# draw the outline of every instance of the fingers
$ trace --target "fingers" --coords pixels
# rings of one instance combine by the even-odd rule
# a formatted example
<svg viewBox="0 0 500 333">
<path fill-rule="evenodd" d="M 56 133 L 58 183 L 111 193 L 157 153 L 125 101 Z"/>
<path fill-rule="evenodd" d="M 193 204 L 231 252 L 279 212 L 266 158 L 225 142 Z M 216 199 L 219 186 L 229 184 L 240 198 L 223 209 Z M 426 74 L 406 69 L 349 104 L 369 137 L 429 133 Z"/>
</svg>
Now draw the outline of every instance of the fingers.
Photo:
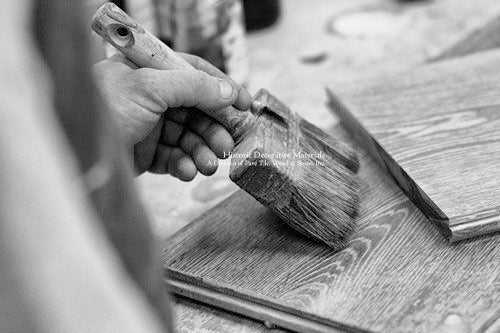
<svg viewBox="0 0 500 333">
<path fill-rule="evenodd" d="M 225 128 L 203 113 L 195 109 L 174 108 L 167 111 L 164 115 L 163 124 L 158 142 L 157 149 L 149 170 L 155 173 L 168 173 L 175 177 L 185 181 L 192 180 L 196 175 L 197 171 L 204 175 L 209 176 L 215 173 L 218 167 L 218 158 L 227 158 L 234 145 L 233 140 Z"/>
<path fill-rule="evenodd" d="M 250 107 L 252 102 L 252 98 L 250 94 L 242 86 L 238 84 L 228 76 L 207 61 L 199 57 L 190 54 L 180 53 L 178 54 L 197 69 L 205 72 L 211 75 L 225 80 L 229 82 L 237 92 L 237 97 L 233 105 L 236 108 L 240 110 L 248 110 Z"/>
<path fill-rule="evenodd" d="M 234 144 L 234 140 L 225 128 L 216 122 L 210 121 L 209 125 L 204 129 L 202 129 L 203 127 L 198 128 L 198 125 L 203 126 L 202 123 L 194 122 L 189 124 L 188 126 L 201 136 L 218 158 L 223 159 L 227 158 L 229 156 L 229 152 L 233 150 Z"/>
<path fill-rule="evenodd" d="M 167 118 L 165 122 L 162 135 L 160 139 L 160 143 L 163 144 L 173 146 L 177 146 L 184 132 L 184 124 L 180 124 Z"/>
<path fill-rule="evenodd" d="M 202 71 L 210 75 L 224 80 L 231 84 L 236 93 L 236 98 L 233 104 L 234 107 L 240 110 L 248 110 L 250 107 L 252 102 L 252 98 L 248 91 L 220 70 L 202 58 L 189 54 L 179 53 L 182 57 L 198 70 Z M 120 52 L 118 52 L 106 60 L 125 64 L 128 67 L 132 69 L 138 69 L 139 67 Z"/>
<path fill-rule="evenodd" d="M 175 147 L 158 144 L 155 158 L 149 170 L 154 173 L 167 173 L 183 181 L 190 181 L 194 179 L 197 173 L 197 169 L 191 157 L 189 156 L 178 147 Z"/>
<path fill-rule="evenodd" d="M 209 149 L 202 139 L 191 131 L 186 131 L 182 136 L 179 144 L 181 149 L 192 157 L 194 164 L 199 171 L 204 175 L 209 176 L 215 173 L 217 169 L 218 165 L 218 160 L 214 153 Z"/>
<path fill-rule="evenodd" d="M 175 119 L 185 119 L 187 123 L 181 124 L 168 118 L 168 111 L 166 117 L 160 142 L 161 144 L 169 146 L 179 146 L 186 154 L 190 156 L 198 170 L 204 175 L 210 176 L 216 172 L 218 165 L 218 158 L 227 158 L 233 147 L 234 142 L 228 132 L 220 125 L 212 120 L 201 112 L 192 110 L 187 117 L 183 112 L 177 111 L 173 113 Z"/>
<path fill-rule="evenodd" d="M 190 129 L 203 138 L 203 139 L 217 157 L 222 159 L 227 158 L 228 152 L 232 151 L 234 144 L 234 140 L 226 129 L 220 124 L 201 112 L 194 110 L 189 110 L 185 123 Z"/>
<path fill-rule="evenodd" d="M 172 108 L 165 114 L 167 118 L 178 123 L 183 124 L 186 122 L 189 113 L 195 109 L 181 108 Z"/>
<path fill-rule="evenodd" d="M 178 72 L 176 71 L 164 71 L 144 68 L 134 72 L 135 78 L 133 78 L 138 84 L 136 88 L 143 91 L 145 87 L 150 87 L 155 89 L 153 93 L 160 97 L 171 87 L 175 85 L 180 89 L 187 86 L 192 88 L 191 91 L 199 86 L 206 87 L 208 80 L 213 85 L 218 83 L 217 78 L 230 84 L 234 95 L 220 100 L 219 108 L 231 105 L 240 110 L 248 110 L 252 103 L 252 98 L 246 90 L 232 79 L 207 61 L 194 55 L 186 54 L 181 54 L 181 56 L 199 71 L 190 78 L 196 82 L 181 82 L 183 75 L 179 76 L 172 72 Z M 123 64 L 131 69 L 138 69 L 137 65 L 132 62 L 119 51 L 105 61 L 110 61 Z M 187 101 L 188 104 L 182 105 L 182 95 L 177 102 L 167 106 L 173 107 L 182 106 L 193 106 L 194 101 Z M 211 93 L 210 89 L 200 89 L 200 98 L 207 95 L 203 93 Z M 162 102 L 167 102 L 172 100 L 171 96 L 163 96 Z M 162 87 L 155 87 L 155 82 L 163 84 Z M 200 71 L 209 74 L 204 76 L 200 75 Z M 179 71 L 180 72 L 189 72 L 187 71 Z M 210 88 L 210 83 L 207 87 Z M 217 109 L 212 107 L 212 110 Z"/>
<path fill-rule="evenodd" d="M 205 112 L 210 113 L 210 111 L 222 109 L 233 104 L 237 97 L 237 91 L 227 81 L 210 75 L 202 71 L 196 70 L 176 70 L 166 71 L 144 68 L 135 71 L 134 76 L 135 89 L 140 90 L 146 98 L 159 106 L 163 110 L 175 107 L 194 107 Z"/>
<path fill-rule="evenodd" d="M 164 129 L 163 143 L 173 145 L 179 142 L 183 126 L 187 126 L 192 131 L 198 135 L 215 154 L 219 158 L 223 159 L 228 157 L 228 152 L 232 151 L 234 145 L 234 141 L 226 129 L 221 125 L 203 113 L 194 109 L 186 109 L 179 108 L 166 111 L 166 122 Z"/>
</svg>

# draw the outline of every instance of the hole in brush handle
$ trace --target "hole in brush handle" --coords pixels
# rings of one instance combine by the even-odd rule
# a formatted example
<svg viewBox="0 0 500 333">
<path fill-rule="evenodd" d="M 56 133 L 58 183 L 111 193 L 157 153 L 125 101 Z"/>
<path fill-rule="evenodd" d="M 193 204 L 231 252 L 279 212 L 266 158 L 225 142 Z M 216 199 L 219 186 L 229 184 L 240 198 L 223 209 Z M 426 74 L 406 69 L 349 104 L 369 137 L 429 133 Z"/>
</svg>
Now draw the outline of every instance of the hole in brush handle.
<svg viewBox="0 0 500 333">
<path fill-rule="evenodd" d="M 116 34 L 121 37 L 123 38 L 128 36 L 130 32 L 129 31 L 127 28 L 123 27 L 120 27 L 116 28 Z"/>
<path fill-rule="evenodd" d="M 134 44 L 134 38 L 133 34 L 128 27 L 120 24 L 113 24 L 108 27 L 108 32 L 107 34 L 110 42 L 115 46 L 119 48 L 125 48 L 130 46 Z"/>
</svg>

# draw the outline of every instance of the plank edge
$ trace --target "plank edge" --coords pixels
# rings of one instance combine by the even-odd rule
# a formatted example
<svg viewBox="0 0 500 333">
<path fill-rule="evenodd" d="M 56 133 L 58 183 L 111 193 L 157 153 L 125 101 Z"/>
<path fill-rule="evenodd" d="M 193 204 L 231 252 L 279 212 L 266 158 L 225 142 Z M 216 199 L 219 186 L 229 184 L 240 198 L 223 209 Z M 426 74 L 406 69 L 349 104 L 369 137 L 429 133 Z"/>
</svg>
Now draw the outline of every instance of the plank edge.
<svg viewBox="0 0 500 333">
<path fill-rule="evenodd" d="M 369 133 L 366 129 L 347 108 L 338 97 L 334 94 L 330 88 L 326 88 L 328 99 L 327 105 L 330 110 L 338 116 L 343 126 L 352 134 L 354 138 L 360 145 L 376 162 L 381 168 L 387 172 L 398 186 L 415 205 L 421 210 L 424 215 L 437 224 L 440 229 L 446 236 L 450 236 L 449 219 L 446 215 L 425 193 L 379 144 Z"/>
<path fill-rule="evenodd" d="M 349 111 L 343 104 L 341 100 L 332 92 L 330 88 L 326 88 L 326 92 L 328 96 L 328 101 L 327 105 L 331 111 L 335 113 L 340 119 L 345 128 L 350 132 L 363 149 L 367 151 L 377 164 L 387 172 L 398 186 L 413 203 L 441 232 L 450 243 L 495 233 L 500 231 L 500 215 L 486 212 L 478 212 L 474 218 L 467 216 L 448 217 L 439 208 L 377 142 L 357 119 Z"/>
<path fill-rule="evenodd" d="M 169 291 L 180 296 L 195 300 L 230 312 L 235 313 L 258 320 L 263 322 L 265 326 L 270 328 L 275 326 L 299 332 L 310 333 L 340 333 L 344 332 L 361 333 L 370 333 L 370 331 L 340 324 L 338 328 L 330 326 L 302 317 L 266 306 L 244 299 L 225 294 L 206 288 L 198 286 L 172 278 L 166 277 L 165 282 Z"/>
<path fill-rule="evenodd" d="M 500 216 L 497 215 L 487 217 L 469 221 L 462 223 L 451 225 L 449 226 L 450 230 L 449 242 L 456 242 L 474 237 L 482 236 L 498 232 L 500 231 Z"/>
</svg>

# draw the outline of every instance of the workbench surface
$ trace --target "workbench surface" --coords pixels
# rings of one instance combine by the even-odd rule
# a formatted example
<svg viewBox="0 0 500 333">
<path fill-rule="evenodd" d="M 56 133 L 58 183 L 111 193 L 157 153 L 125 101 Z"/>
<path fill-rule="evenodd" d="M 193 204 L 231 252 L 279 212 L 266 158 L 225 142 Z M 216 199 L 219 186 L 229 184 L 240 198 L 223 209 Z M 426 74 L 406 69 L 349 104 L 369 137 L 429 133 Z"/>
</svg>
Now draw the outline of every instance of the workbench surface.
<svg viewBox="0 0 500 333">
<path fill-rule="evenodd" d="M 332 2 L 327 0 L 309 2 L 298 0 L 284 0 L 283 5 L 283 15 L 279 24 L 273 28 L 249 36 L 248 43 L 251 71 L 249 90 L 253 93 L 261 87 L 266 88 L 282 100 L 303 117 L 324 128 L 330 127 L 337 122 L 328 111 L 325 105 L 327 97 L 323 88 L 333 75 L 338 80 L 362 72 L 367 72 L 384 68 L 409 68 L 438 54 L 471 31 L 500 13 L 500 2 L 493 0 L 482 0 L 471 2 L 459 2 L 452 0 L 418 2 L 402 5 L 386 0 L 345 0 Z M 166 176 L 143 175 L 138 181 L 145 203 L 149 207 L 157 234 L 162 238 L 170 236 L 190 221 L 234 192 L 238 188 L 228 180 L 228 165 L 221 163 L 220 171 L 210 178 L 199 176 L 191 183 L 186 184 Z M 177 300 L 175 311 L 178 317 L 177 326 L 180 332 L 256 332 L 267 331 L 265 325 L 185 300 Z M 363 14 L 354 15 L 357 10 Z"/>
</svg>

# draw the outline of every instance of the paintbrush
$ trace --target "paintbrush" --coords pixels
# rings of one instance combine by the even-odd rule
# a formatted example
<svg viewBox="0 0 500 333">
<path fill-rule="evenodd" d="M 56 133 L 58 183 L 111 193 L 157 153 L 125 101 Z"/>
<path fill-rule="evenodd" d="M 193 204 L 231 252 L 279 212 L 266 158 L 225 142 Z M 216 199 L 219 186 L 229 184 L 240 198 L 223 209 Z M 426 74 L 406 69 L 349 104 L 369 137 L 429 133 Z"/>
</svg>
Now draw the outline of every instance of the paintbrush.
<svg viewBox="0 0 500 333">
<path fill-rule="evenodd" d="M 232 153 L 230 176 L 231 180 L 271 210 L 290 226 L 304 235 L 320 241 L 336 249 L 340 249 L 346 245 L 348 237 L 353 231 L 359 204 L 359 183 L 356 174 L 359 167 L 357 156 L 351 148 L 333 138 L 332 136 L 291 112 L 288 107 L 262 88 L 256 95 L 250 112 L 238 111 L 231 107 L 215 111 L 211 115 L 229 131 L 235 142 L 235 147 Z M 146 67 L 165 70 L 172 69 L 194 69 L 192 66 L 114 4 L 108 3 L 100 7 L 95 14 L 92 21 L 92 29 L 114 46 L 139 67 Z"/>
</svg>

